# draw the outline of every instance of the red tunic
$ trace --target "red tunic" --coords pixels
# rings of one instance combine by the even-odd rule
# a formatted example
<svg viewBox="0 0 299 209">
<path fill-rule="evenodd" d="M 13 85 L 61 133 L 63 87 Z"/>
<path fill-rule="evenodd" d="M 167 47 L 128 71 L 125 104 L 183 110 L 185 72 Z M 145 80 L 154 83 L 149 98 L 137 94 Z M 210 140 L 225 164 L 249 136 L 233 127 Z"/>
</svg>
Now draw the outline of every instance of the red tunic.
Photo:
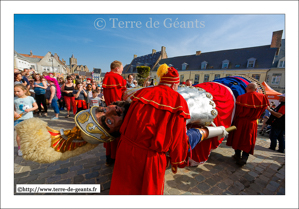
<svg viewBox="0 0 299 209">
<path fill-rule="evenodd" d="M 212 94 L 216 107 L 218 113 L 217 117 L 213 121 L 216 126 L 223 126 L 227 128 L 231 125 L 232 121 L 232 115 L 234 111 L 235 102 L 234 97 L 232 93 L 229 88 L 224 85 L 214 82 L 207 82 L 196 85 L 196 86 L 204 89 L 208 92 Z M 200 142 L 196 146 L 192 151 L 192 160 L 200 164 L 201 164 L 207 161 L 210 154 L 211 150 L 216 149 L 222 142 L 224 138 L 218 139 L 218 137 L 214 137 L 214 138 Z"/>
<path fill-rule="evenodd" d="M 227 141 L 227 145 L 232 147 L 233 149 L 237 149 L 242 150 L 247 153 L 253 154 L 256 140 L 257 132 L 257 119 L 259 119 L 261 115 L 265 110 L 269 104 L 267 97 L 265 95 L 255 92 L 249 92 L 251 93 L 246 93 L 242 95 L 238 96 L 236 103 L 237 105 L 235 116 L 233 124 L 237 127 L 237 130 L 229 134 Z"/>
<path fill-rule="evenodd" d="M 138 91 L 132 96 L 132 102 L 124 121 L 120 129 L 121 135 L 115 162 L 110 190 L 110 194 L 115 195 L 143 195 L 147 194 L 152 195 L 161 195 L 164 191 L 164 177 L 167 163 L 166 152 L 169 152 L 170 160 L 173 172 L 177 172 L 177 167 L 184 167 L 186 164 L 188 145 L 188 139 L 186 133 L 186 119 L 190 118 L 188 107 L 186 102 L 182 96 L 167 86 L 161 85 L 153 87 L 145 88 Z"/>
<path fill-rule="evenodd" d="M 107 72 L 103 80 L 103 84 L 102 86 L 104 90 L 103 91 L 105 102 L 108 105 L 115 101 L 121 101 L 123 92 L 126 90 L 126 80 L 120 75 L 116 73 L 112 72 Z M 115 159 L 116 151 L 118 142 L 118 138 L 113 141 L 109 143 L 104 143 L 104 145 L 103 145 L 106 149 L 106 154 L 108 157 L 108 155 L 113 159 Z"/>
</svg>

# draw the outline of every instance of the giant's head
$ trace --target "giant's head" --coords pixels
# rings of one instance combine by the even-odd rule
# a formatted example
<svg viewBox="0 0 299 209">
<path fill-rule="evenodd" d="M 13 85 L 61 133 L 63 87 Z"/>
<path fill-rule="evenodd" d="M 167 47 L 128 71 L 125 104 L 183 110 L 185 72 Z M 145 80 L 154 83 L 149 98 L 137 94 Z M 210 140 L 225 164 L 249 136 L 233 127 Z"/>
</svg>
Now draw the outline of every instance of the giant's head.
<svg viewBox="0 0 299 209">
<path fill-rule="evenodd" d="M 81 136 L 82 136 L 84 140 L 92 144 L 95 144 L 103 142 L 112 142 L 115 138 L 120 136 L 119 130 L 130 105 L 130 103 L 125 101 L 117 101 L 106 107 L 91 107 L 90 109 L 79 112 L 75 117 L 75 121 L 76 125 L 80 128 L 81 132 Z"/>
</svg>

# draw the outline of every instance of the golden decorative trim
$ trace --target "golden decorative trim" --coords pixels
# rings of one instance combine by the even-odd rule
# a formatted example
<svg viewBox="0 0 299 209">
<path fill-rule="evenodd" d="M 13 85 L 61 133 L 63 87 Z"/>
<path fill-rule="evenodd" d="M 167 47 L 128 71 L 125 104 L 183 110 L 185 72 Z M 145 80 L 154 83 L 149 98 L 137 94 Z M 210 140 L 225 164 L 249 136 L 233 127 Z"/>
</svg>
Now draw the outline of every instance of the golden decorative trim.
<svg viewBox="0 0 299 209">
<path fill-rule="evenodd" d="M 125 86 L 121 86 L 121 84 L 117 84 L 109 85 L 103 84 L 103 88 L 105 85 L 106 87 L 111 86 L 116 86 L 127 87 Z"/>
<path fill-rule="evenodd" d="M 236 104 L 238 104 L 250 107 L 261 107 L 268 106 L 266 104 L 264 105 L 251 105 L 243 103 L 241 103 L 237 101 L 236 100 Z"/>
<path fill-rule="evenodd" d="M 171 164 L 175 164 L 173 165 L 184 163 L 186 161 L 184 160 L 180 162 L 171 162 Z"/>
<path fill-rule="evenodd" d="M 90 117 L 90 113 L 86 112 L 82 113 L 78 116 L 78 121 L 83 124 L 84 123 L 87 121 L 88 121 L 89 117 Z"/>
<path fill-rule="evenodd" d="M 102 141 L 97 138 L 96 137 L 89 134 L 85 132 L 86 131 L 82 128 L 81 127 L 77 122 L 76 118 L 78 114 L 76 115 L 75 116 L 75 122 L 77 126 L 83 133 L 92 138 L 95 139 L 100 142 L 110 142 L 114 140 L 114 139 L 111 135 L 110 140 L 106 141 Z M 94 106 L 91 108 L 96 107 L 96 108 L 98 107 Z M 93 118 L 92 114 L 91 115 Z M 105 131 L 104 129 L 103 131 Z M 91 109 L 90 110 L 91 112 Z M 110 137 L 110 134 L 109 135 Z"/>
<path fill-rule="evenodd" d="M 182 106 L 174 107 L 176 108 L 166 105 L 160 104 L 152 100 L 148 100 L 142 97 L 141 98 L 137 97 L 136 97 L 133 95 L 132 95 L 134 98 L 139 99 L 143 99 L 149 102 L 152 102 L 158 105 L 159 106 L 163 106 L 168 107 L 172 109 L 175 109 L 182 108 Z M 189 115 L 191 114 L 186 113 L 183 111 L 182 111 L 184 114 Z"/>
<path fill-rule="evenodd" d="M 160 79 L 165 79 L 163 78 L 168 79 L 179 79 L 179 77 L 174 77 L 176 78 L 172 77 L 163 77 Z"/>
<path fill-rule="evenodd" d="M 90 108 L 90 113 L 92 114 L 90 114 L 95 123 L 99 126 L 102 127 L 94 117 L 92 113 L 92 110 L 95 108 L 99 108 L 96 106 L 94 106 Z M 105 133 L 110 136 L 110 134 L 103 128 L 104 133 Z"/>
<path fill-rule="evenodd" d="M 51 146 L 55 151 L 63 153 L 66 151 L 71 151 L 76 149 L 76 148 L 84 146 L 84 145 L 88 143 L 84 141 L 80 135 L 81 130 L 77 128 L 76 126 L 71 130 L 64 131 L 64 135 L 68 138 L 66 139 L 65 139 L 59 134 L 55 136 L 51 135 Z M 78 142 L 73 142 L 73 140 L 81 140 Z M 49 128 L 52 130 L 56 132 L 57 132 L 56 130 Z"/>
<path fill-rule="evenodd" d="M 58 131 L 47 126 L 47 128 L 46 126 L 47 130 L 53 133 L 60 133 L 60 131 Z"/>
</svg>

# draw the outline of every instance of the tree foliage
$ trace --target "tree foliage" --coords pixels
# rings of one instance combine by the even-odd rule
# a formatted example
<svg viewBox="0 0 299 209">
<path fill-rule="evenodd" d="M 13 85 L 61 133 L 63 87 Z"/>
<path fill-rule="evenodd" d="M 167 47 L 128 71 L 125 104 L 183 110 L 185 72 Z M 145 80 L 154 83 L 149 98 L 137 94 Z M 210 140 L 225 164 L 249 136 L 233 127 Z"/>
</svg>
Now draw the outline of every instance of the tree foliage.
<svg viewBox="0 0 299 209">
<path fill-rule="evenodd" d="M 137 66 L 136 68 L 138 73 L 137 75 L 138 81 L 138 85 L 143 86 L 143 84 L 147 77 L 149 76 L 150 72 L 150 67 L 148 66 Z"/>
</svg>

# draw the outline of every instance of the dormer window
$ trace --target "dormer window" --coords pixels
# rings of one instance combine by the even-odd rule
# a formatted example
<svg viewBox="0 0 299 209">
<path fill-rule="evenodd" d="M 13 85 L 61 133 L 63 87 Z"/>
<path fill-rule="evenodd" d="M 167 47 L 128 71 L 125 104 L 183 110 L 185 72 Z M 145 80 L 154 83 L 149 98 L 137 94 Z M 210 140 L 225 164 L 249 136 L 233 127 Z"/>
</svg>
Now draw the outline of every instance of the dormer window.
<svg viewBox="0 0 299 209">
<path fill-rule="evenodd" d="M 250 58 L 249 60 L 248 58 L 247 67 L 248 68 L 252 68 L 256 65 L 255 64 L 256 59 L 254 58 Z"/>
<path fill-rule="evenodd" d="M 222 68 L 228 68 L 229 64 L 229 60 L 226 60 L 222 61 Z"/>
<path fill-rule="evenodd" d="M 279 60 L 278 64 L 278 68 L 284 68 L 285 66 L 285 59 L 283 58 Z"/>
<path fill-rule="evenodd" d="M 205 61 L 204 60 L 201 64 L 201 69 L 206 69 L 207 68 L 207 64 L 209 64 Z"/>
<path fill-rule="evenodd" d="M 182 70 L 186 70 L 188 64 L 187 63 L 183 63 L 182 66 Z"/>
</svg>

